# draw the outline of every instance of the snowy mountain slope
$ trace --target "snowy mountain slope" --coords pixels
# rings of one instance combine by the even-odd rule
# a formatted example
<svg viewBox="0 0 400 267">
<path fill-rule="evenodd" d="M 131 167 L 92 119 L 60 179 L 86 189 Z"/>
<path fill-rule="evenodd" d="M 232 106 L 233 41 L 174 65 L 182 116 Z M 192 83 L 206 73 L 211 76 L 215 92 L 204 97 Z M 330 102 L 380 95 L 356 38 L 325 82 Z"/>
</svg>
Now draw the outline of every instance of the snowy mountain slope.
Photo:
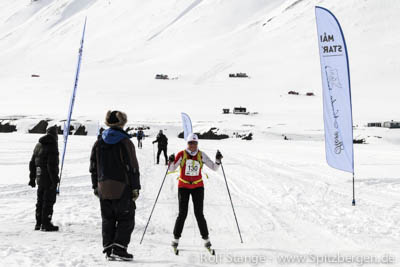
<svg viewBox="0 0 400 267">
<path fill-rule="evenodd" d="M 395 79 L 400 67 L 398 54 L 396 48 L 399 44 L 397 25 L 400 21 L 396 15 L 400 9 L 398 1 L 390 0 L 382 2 L 377 0 L 359 1 L 320 1 L 312 0 L 294 1 L 240 0 L 202 1 L 121 1 L 76 1 L 66 0 L 29 2 L 24 0 L 13 1 L 7 0 L 2 2 L 0 39 L 1 85 L 10 90 L 2 90 L 1 103 L 4 108 L 3 115 L 23 113 L 28 114 L 56 114 L 64 116 L 71 90 L 78 46 L 84 15 L 89 17 L 87 36 L 81 80 L 76 109 L 76 115 L 100 118 L 98 111 L 113 106 L 155 119 L 159 116 L 175 114 L 183 109 L 199 110 L 205 108 L 206 113 L 214 115 L 224 106 L 247 105 L 254 110 L 267 114 L 279 109 L 279 113 L 304 116 L 303 108 L 308 105 L 307 116 L 320 113 L 322 107 L 319 100 L 306 105 L 302 99 L 291 100 L 284 96 L 289 90 L 310 91 L 320 94 L 320 77 L 314 14 L 314 5 L 321 5 L 331 9 L 341 21 L 349 45 L 356 122 L 396 118 L 397 93 Z M 247 71 L 252 79 L 243 81 L 231 80 L 227 78 L 229 72 Z M 178 81 L 162 82 L 153 80 L 155 73 L 164 73 L 180 77 Z M 45 106 L 32 104 L 31 98 L 43 103 L 48 95 L 53 101 Z M 33 72 L 43 75 L 40 79 L 29 78 Z M 196 97 L 201 104 L 188 103 L 191 97 Z M 376 102 L 386 103 L 385 107 L 377 107 Z M 97 104 L 95 111 L 90 105 L 94 100 Z M 312 118 L 320 124 L 320 115 Z"/>
</svg>

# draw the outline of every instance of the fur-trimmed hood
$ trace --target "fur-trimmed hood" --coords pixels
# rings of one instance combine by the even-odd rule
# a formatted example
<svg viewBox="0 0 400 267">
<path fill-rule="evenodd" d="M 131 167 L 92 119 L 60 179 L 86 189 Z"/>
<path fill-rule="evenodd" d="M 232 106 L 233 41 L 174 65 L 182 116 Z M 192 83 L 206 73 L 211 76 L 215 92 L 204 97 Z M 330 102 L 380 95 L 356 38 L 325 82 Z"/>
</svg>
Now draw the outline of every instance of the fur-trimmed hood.
<svg viewBox="0 0 400 267">
<path fill-rule="evenodd" d="M 118 127 L 123 128 L 127 122 L 127 115 L 124 113 L 120 111 L 108 111 L 106 115 L 105 122 L 105 124 L 109 127 Z"/>
</svg>

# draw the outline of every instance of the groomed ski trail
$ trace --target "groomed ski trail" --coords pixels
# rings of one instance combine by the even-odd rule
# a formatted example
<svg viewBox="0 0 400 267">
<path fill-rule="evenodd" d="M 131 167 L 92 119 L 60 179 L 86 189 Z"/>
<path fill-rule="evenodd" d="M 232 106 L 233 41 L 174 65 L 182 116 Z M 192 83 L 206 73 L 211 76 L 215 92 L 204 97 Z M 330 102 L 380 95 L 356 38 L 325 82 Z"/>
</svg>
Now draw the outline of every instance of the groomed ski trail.
<svg viewBox="0 0 400 267">
<path fill-rule="evenodd" d="M 210 232 L 210 238 L 217 255 L 232 255 L 239 256 L 264 255 L 273 260 L 280 256 L 294 256 L 308 253 L 323 254 L 340 252 L 362 254 L 396 253 L 394 244 L 399 242 L 399 210 L 396 180 L 381 190 L 383 184 L 370 180 L 358 183 L 359 205 L 355 208 L 351 207 L 350 178 L 334 177 L 335 172 L 327 171 L 324 162 L 315 158 L 321 149 L 312 143 L 308 157 L 300 160 L 286 153 L 290 146 L 282 141 L 262 141 L 269 151 L 259 150 L 260 144 L 233 140 L 220 142 L 202 141 L 199 147 L 213 158 L 218 148 L 224 155 L 224 166 L 244 241 L 241 245 L 221 170 L 216 173 L 205 169 L 210 179 L 205 178 L 205 214 Z M 107 262 L 101 252 L 101 221 L 98 201 L 92 192 L 88 170 L 90 148 L 95 141 L 94 137 L 73 137 L 71 141 L 70 153 L 66 159 L 66 169 L 60 195 L 55 206 L 54 221 L 61 228 L 59 233 L 33 232 L 36 191 L 26 185 L 28 179 L 24 177 L 14 183 L 0 185 L 0 237 L 3 241 L 0 245 L 0 264 L 10 266 L 115 266 L 126 266 L 130 263 Z M 170 245 L 174 223 L 178 212 L 176 174 L 169 175 L 166 180 L 143 243 L 138 244 L 166 169 L 164 165 L 153 166 L 151 138 L 144 140 L 143 150 L 137 150 L 141 171 L 142 191 L 137 203 L 136 225 L 129 251 L 134 254 L 134 263 L 139 266 L 208 266 L 201 259 L 202 255 L 212 256 L 204 250 L 191 205 L 179 247 L 182 253 L 178 256 L 173 255 Z M 38 135 L 7 135 L 1 139 L 0 159 L 11 168 L 25 168 Z M 178 152 L 184 145 L 182 140 L 170 137 L 169 154 Z M 14 156 L 20 160 L 7 159 L 14 143 L 18 143 Z M 300 151 L 311 143 L 297 142 L 297 146 Z M 221 266 L 231 266 L 227 262 Z"/>
</svg>

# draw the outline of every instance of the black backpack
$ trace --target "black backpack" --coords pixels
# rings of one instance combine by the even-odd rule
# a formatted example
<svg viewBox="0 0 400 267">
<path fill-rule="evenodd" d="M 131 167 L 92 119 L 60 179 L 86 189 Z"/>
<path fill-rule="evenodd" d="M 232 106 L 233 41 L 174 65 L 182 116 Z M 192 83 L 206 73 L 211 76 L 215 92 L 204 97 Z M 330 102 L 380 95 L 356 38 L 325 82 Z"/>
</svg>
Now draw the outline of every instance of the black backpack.
<svg viewBox="0 0 400 267">
<path fill-rule="evenodd" d="M 125 148 L 121 142 L 114 144 L 109 144 L 105 143 L 103 139 L 99 137 L 98 146 L 99 170 L 99 181 L 113 180 L 121 182 L 130 185 L 128 174 L 130 167 L 127 163 L 127 153 Z"/>
</svg>

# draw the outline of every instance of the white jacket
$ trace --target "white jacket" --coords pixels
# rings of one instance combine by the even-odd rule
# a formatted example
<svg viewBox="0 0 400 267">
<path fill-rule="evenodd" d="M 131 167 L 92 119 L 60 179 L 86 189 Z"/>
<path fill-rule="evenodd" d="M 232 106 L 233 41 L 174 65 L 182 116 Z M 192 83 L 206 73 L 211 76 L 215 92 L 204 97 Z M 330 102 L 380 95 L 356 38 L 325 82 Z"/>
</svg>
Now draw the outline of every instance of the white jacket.
<svg viewBox="0 0 400 267">
<path fill-rule="evenodd" d="M 202 152 L 202 160 L 205 165 L 214 171 L 216 171 L 219 169 L 220 165 L 210 159 L 206 153 Z M 183 158 L 183 153 L 180 157 L 175 159 L 175 162 L 170 164 L 169 167 L 169 171 L 174 171 L 179 167 L 181 163 Z M 192 156 L 198 155 L 196 154 L 200 151 L 198 151 L 195 153 L 192 152 L 186 149 L 186 152 Z"/>
</svg>

